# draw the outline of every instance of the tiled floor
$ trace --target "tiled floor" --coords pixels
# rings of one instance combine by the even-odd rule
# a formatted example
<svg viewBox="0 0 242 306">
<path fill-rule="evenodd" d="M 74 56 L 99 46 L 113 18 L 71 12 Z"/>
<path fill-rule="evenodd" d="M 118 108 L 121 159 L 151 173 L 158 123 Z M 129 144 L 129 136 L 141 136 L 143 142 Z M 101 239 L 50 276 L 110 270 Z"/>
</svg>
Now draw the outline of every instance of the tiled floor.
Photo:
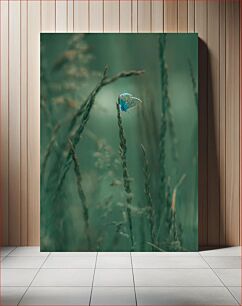
<svg viewBox="0 0 242 306">
<path fill-rule="evenodd" d="M 91 253 L 40 253 L 37 247 L 25 247 L 11 248 L 1 248 L 1 304 L 22 305 L 120 305 L 166 305 L 170 304 L 177 305 L 185 304 L 196 305 L 240 305 L 241 279 L 241 266 L 240 247 L 237 247 L 193 253 Z"/>
</svg>

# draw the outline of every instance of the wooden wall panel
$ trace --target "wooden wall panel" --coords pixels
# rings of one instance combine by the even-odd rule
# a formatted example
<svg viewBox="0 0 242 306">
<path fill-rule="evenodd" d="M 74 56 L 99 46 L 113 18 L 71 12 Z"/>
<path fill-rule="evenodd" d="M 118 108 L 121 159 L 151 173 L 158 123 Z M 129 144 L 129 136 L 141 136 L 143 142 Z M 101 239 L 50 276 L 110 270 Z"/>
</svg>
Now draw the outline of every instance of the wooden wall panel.
<svg viewBox="0 0 242 306">
<path fill-rule="evenodd" d="M 28 245 L 39 245 L 40 235 L 40 190 L 40 66 L 39 62 L 40 54 L 40 35 L 41 27 L 40 0 L 36 0 L 34 1 L 28 1 L 28 44 L 27 48 L 28 56 L 28 93 L 27 91 L 28 99 L 28 217 Z"/>
<path fill-rule="evenodd" d="M 188 32 L 195 32 L 195 0 L 188 0 Z"/>
<path fill-rule="evenodd" d="M 239 91 L 240 85 L 239 56 L 240 58 L 239 49 L 240 37 L 238 29 L 240 28 L 239 17 L 240 10 L 238 1 L 226 2 L 226 136 L 226 212 L 226 245 L 232 245 L 239 244 L 239 233 L 238 229 L 240 220 L 239 219 L 239 185 L 239 145 L 240 141 L 239 134 L 239 117 L 240 109 L 239 98 L 240 100 Z"/>
<path fill-rule="evenodd" d="M 9 50 L 8 45 L 9 36 L 8 38 L 9 30 L 8 13 L 9 5 L 8 1 L 1 1 L 0 4 L 1 13 L 0 11 L 1 23 L 1 50 L 0 57 L 1 63 L 0 72 L 1 76 L 0 93 L 1 97 L 0 124 L 1 133 L 0 135 L 1 155 L 0 153 L 1 159 L 0 163 L 1 171 L 1 178 L 0 180 L 1 184 L 0 188 L 1 192 L 1 209 L 3 220 L 1 228 L 2 232 L 1 238 L 4 245 L 9 245 L 8 232 L 8 213 L 9 203 L 8 199 L 9 189 L 9 167 L 8 169 L 9 161 L 9 128 L 8 130 L 9 123 L 8 119 L 9 115 L 8 108 L 9 104 L 8 85 L 9 76 L 8 69 L 8 52 Z"/>
<path fill-rule="evenodd" d="M 120 32 L 131 32 L 132 30 L 132 1 L 130 0 L 123 0 L 121 1 L 120 2 Z"/>
<path fill-rule="evenodd" d="M 164 0 L 164 32 L 177 32 L 178 30 L 178 0 Z"/>
<path fill-rule="evenodd" d="M 199 241 L 202 246 L 206 246 L 208 241 L 208 220 L 207 216 L 208 211 L 207 202 L 207 148 L 208 150 L 207 141 L 207 117 L 208 113 L 207 104 L 207 72 L 208 74 L 207 64 L 207 0 L 202 1 L 195 1 L 195 31 L 199 33 L 199 89 L 199 142 L 198 146 L 199 154 L 199 177 L 198 181 L 199 197 Z"/>
<path fill-rule="evenodd" d="M 56 30 L 56 1 L 40 0 L 40 13 L 41 31 L 44 32 L 55 32 Z"/>
<path fill-rule="evenodd" d="M 21 12 L 20 37 L 21 41 L 20 60 L 20 88 L 21 92 L 20 99 L 20 150 L 21 148 L 20 155 L 21 153 L 20 162 L 20 170 L 21 174 L 20 179 L 21 204 L 20 219 L 21 230 L 20 235 L 20 245 L 26 245 L 28 240 L 27 241 L 28 233 L 27 222 L 28 200 L 28 137 L 27 139 L 28 131 L 28 118 L 27 83 L 27 67 L 28 55 L 27 51 L 28 33 L 28 29 L 27 25 L 28 21 L 27 0 L 23 0 L 21 3 Z"/>
<path fill-rule="evenodd" d="M 73 32 L 74 28 L 74 0 L 67 0 L 67 24 L 68 30 L 66 31 L 70 32 Z"/>
<path fill-rule="evenodd" d="M 150 0 L 140 0 L 137 5 L 138 5 L 137 13 L 138 15 L 137 31 L 140 32 L 151 32 L 151 15 L 152 11 L 151 7 L 152 1 Z"/>
<path fill-rule="evenodd" d="M 138 0 L 132 0 L 132 24 L 131 29 L 132 27 L 132 32 L 137 32 L 138 30 Z"/>
<path fill-rule="evenodd" d="M 67 18 L 68 18 L 67 13 L 67 1 L 65 0 L 60 0 L 56 2 L 56 32 L 66 32 L 68 27 Z"/>
<path fill-rule="evenodd" d="M 74 18 L 74 32 L 88 32 L 89 30 L 89 1 L 87 0 L 74 0 L 74 14 L 73 12 Z"/>
<path fill-rule="evenodd" d="M 188 4 L 189 0 L 178 0 L 178 32 L 187 32 L 188 30 Z"/>
<path fill-rule="evenodd" d="M 240 170 L 240 175 L 239 179 L 240 179 L 239 186 L 239 190 L 240 196 L 239 194 L 240 200 L 240 204 L 239 208 L 240 212 L 240 225 L 239 223 L 240 231 L 240 245 L 242 245 L 242 230 L 241 232 L 242 226 L 242 207 L 241 209 L 242 203 L 242 118 L 242 105 L 241 107 L 242 101 L 242 47 L 241 49 L 242 43 L 242 4 L 240 0 L 240 16 L 239 14 L 240 22 L 239 20 L 240 26 L 239 24 L 240 32 L 240 42 L 239 61 L 240 77 L 239 81 L 240 87 L 240 125 L 239 129 L 240 139 L 240 167 L 239 172 Z"/>
<path fill-rule="evenodd" d="M 20 245 L 20 199 L 21 201 L 20 192 L 20 2 L 12 1 L 9 4 L 9 184 L 10 188 L 9 193 L 9 223 L 14 225 L 16 229 L 15 231 L 9 230 L 9 243 L 12 245 Z"/>
<path fill-rule="evenodd" d="M 120 30 L 120 17 L 119 12 L 120 2 L 116 0 L 110 0 L 108 1 L 104 1 L 104 32 L 119 32 Z"/>
<path fill-rule="evenodd" d="M 208 178 L 207 182 L 208 190 L 208 234 L 208 244 L 210 245 L 219 246 L 219 225 L 220 217 L 219 206 L 220 202 L 219 193 L 219 162 L 220 154 L 219 156 L 220 136 L 220 106 L 219 83 L 219 38 L 219 2 L 212 1 L 208 1 L 208 28 L 207 32 L 208 60 L 207 83 L 208 81 L 208 159 Z"/>
<path fill-rule="evenodd" d="M 220 25 L 219 29 L 220 33 L 219 40 L 220 38 L 219 55 L 219 66 L 220 71 L 219 76 L 220 105 L 220 123 L 219 130 L 220 134 L 219 153 L 219 157 L 220 191 L 220 205 L 219 209 L 220 213 L 220 245 L 226 245 L 226 235 L 225 237 L 226 229 L 226 168 L 226 136 L 225 138 L 226 130 L 226 64 L 225 66 L 226 60 L 226 25 L 226 5 L 225 7 L 226 0 L 220 0 Z"/>
<path fill-rule="evenodd" d="M 152 2 L 151 27 L 151 31 L 154 32 L 163 32 L 164 30 L 164 9 L 164 1 L 162 0 L 156 1 L 158 0 L 153 0 Z"/>
<path fill-rule="evenodd" d="M 239 33 L 239 0 L 228 1 L 224 0 L 84 0 L 37 0 L 33 1 L 1 0 L 1 7 L 1 115 L 1 200 L 3 204 L 3 243 L 14 245 L 39 245 L 39 162 L 40 158 L 39 137 L 40 108 L 39 103 L 40 84 L 39 77 L 40 68 L 38 59 L 40 55 L 39 42 L 39 32 L 46 32 L 164 32 L 198 32 L 199 36 L 199 193 L 199 241 L 201 246 L 214 246 L 235 245 L 239 243 L 239 225 L 240 221 L 239 192 L 240 117 L 239 84 Z"/>
<path fill-rule="evenodd" d="M 103 7 L 104 5 L 103 0 L 92 0 L 94 1 L 90 1 L 90 32 L 102 32 L 104 31 L 103 14 Z"/>
</svg>

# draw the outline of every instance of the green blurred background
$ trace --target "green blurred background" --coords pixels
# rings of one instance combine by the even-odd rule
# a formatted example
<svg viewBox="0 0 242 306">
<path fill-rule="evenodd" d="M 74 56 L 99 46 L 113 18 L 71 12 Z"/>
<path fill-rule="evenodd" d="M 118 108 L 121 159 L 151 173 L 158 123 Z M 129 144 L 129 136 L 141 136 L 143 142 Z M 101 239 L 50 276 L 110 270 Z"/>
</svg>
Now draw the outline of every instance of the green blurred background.
<svg viewBox="0 0 242 306">
<path fill-rule="evenodd" d="M 192 251 L 198 250 L 198 163 L 198 112 L 197 108 L 198 54 L 198 34 L 41 34 L 41 250 L 46 251 Z M 117 110 L 118 95 L 127 91 L 144 102 L 126 112 L 121 112 L 122 124 L 127 150 L 124 156 L 127 160 L 128 180 L 130 184 L 130 194 L 125 193 L 123 174 L 123 161 L 120 155 L 120 143 Z M 120 78 L 101 89 L 97 94 L 91 106 L 89 96 L 102 78 L 105 66 L 107 66 L 107 77 L 111 77 L 123 71 L 144 70 L 142 75 Z M 70 123 L 80 108 L 84 111 L 77 119 L 71 132 Z M 79 126 L 83 126 L 83 131 L 75 141 L 73 137 Z M 132 231 L 130 231 L 129 212 L 131 217 Z M 130 203 L 127 199 L 130 195 L 132 199 Z M 88 112 L 88 121 L 84 118 Z"/>
</svg>

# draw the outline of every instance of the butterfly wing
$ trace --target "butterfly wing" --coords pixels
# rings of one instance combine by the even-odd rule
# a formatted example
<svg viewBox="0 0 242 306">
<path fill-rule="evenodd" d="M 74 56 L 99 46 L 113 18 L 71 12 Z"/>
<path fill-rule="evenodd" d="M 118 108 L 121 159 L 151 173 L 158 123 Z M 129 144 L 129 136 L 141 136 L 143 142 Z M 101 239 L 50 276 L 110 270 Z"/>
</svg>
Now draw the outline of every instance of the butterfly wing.
<svg viewBox="0 0 242 306">
<path fill-rule="evenodd" d="M 130 109 L 136 107 L 141 103 L 143 102 L 138 98 L 132 96 L 129 101 L 130 102 L 127 102 L 129 110 Z"/>
<path fill-rule="evenodd" d="M 124 94 L 120 94 L 119 98 L 120 100 L 126 102 L 124 103 L 129 103 L 130 99 L 131 101 L 132 95 L 128 93 L 122 93 Z"/>
<path fill-rule="evenodd" d="M 133 95 L 126 93 L 122 93 L 124 94 L 120 94 L 119 97 L 118 101 L 120 108 L 121 111 L 125 111 L 126 112 L 129 108 L 129 102 L 132 96 Z"/>
<path fill-rule="evenodd" d="M 124 94 L 120 94 L 119 99 L 119 103 L 121 111 L 126 111 L 135 107 L 142 102 L 141 100 L 135 97 L 128 93 L 122 93 Z"/>
</svg>

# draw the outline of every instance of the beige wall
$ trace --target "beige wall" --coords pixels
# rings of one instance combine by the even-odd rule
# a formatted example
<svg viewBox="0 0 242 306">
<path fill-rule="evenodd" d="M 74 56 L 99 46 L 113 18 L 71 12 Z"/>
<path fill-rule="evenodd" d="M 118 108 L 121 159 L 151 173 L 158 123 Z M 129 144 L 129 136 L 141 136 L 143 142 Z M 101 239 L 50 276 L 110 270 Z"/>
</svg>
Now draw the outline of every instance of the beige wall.
<svg viewBox="0 0 242 306">
<path fill-rule="evenodd" d="M 138 0 L 74 0 L 1 0 L 1 148 L 1 195 L 3 224 L 3 243 L 11 245 L 39 245 L 39 163 L 40 153 L 39 140 L 40 104 L 39 99 L 40 91 L 39 32 L 148 32 L 198 32 L 201 39 L 199 59 L 200 63 L 199 89 L 200 93 L 199 110 L 199 217 L 199 238 L 201 246 L 235 245 L 239 244 L 239 150 L 240 144 L 239 131 L 240 117 L 239 84 L 239 0 L 230 1 L 220 0 Z"/>
</svg>

